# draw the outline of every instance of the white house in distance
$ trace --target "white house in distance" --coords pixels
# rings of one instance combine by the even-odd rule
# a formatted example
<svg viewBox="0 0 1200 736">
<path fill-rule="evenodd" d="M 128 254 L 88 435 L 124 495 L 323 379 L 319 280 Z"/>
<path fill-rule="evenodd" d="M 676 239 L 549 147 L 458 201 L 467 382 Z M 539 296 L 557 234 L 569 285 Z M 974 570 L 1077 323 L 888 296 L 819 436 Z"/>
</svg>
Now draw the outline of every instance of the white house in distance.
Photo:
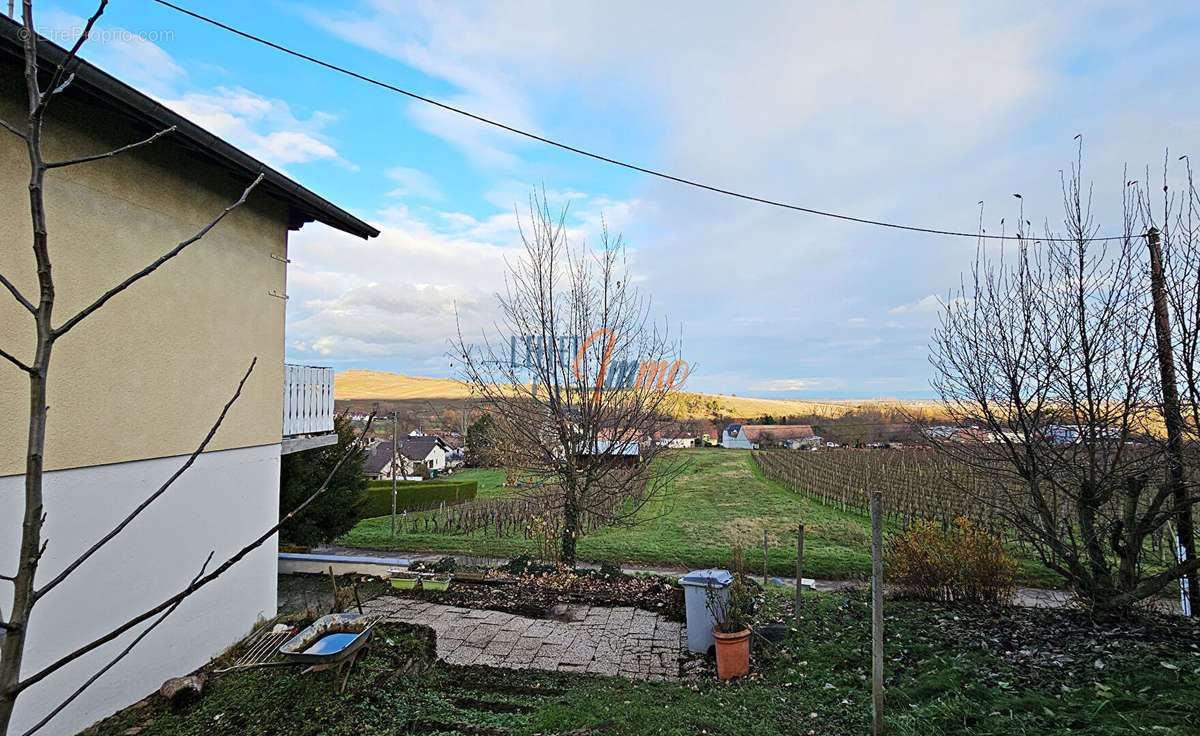
<svg viewBox="0 0 1200 736">
<path fill-rule="evenodd" d="M 206 452 L 167 492 L 35 607 L 23 669 L 29 674 L 172 596 L 195 576 L 212 550 L 211 570 L 278 521 L 280 454 L 333 441 L 332 369 L 284 366 L 284 330 L 288 233 L 313 220 L 364 238 L 379 234 L 376 229 L 88 63 L 80 63 L 68 89 L 50 105 L 42 139 L 48 161 L 107 152 L 175 125 L 175 132 L 121 156 L 49 171 L 45 191 L 60 322 L 200 229 L 237 198 L 261 171 L 266 177 L 245 203 L 196 244 L 107 303 L 56 344 L 50 371 L 43 538 L 49 540 L 37 577 L 43 584 L 114 527 L 166 480 L 199 445 L 254 358 L 257 365 Z M 277 545 L 272 539 L 188 600 L 49 724 L 45 733 L 71 734 L 153 692 L 166 679 L 195 669 L 251 631 L 257 620 L 276 613 Z M 20 541 L 29 392 L 26 374 L 0 360 L 0 572 L 15 571 Z M 0 132 L 0 269 L 26 296 L 38 294 L 28 207 L 28 157 L 19 137 Z M 22 733 L 131 642 L 139 627 L 66 667 L 21 694 L 10 733 Z M 19 25 L 0 16 L 0 118 L 20 124 L 27 112 Z M 27 361 L 34 341 L 32 318 L 5 292 L 0 300 L 0 347 Z M 40 66 L 53 69 L 66 52 L 42 38 Z M 11 612 L 12 585 L 0 583 L 0 611 Z"/>
<path fill-rule="evenodd" d="M 763 446 L 783 446 L 792 449 L 799 449 L 811 443 L 819 446 L 821 439 L 815 435 L 811 425 L 766 425 L 732 424 L 723 429 L 721 445 L 727 448 L 746 449 L 756 449 Z"/>
<path fill-rule="evenodd" d="M 447 465 L 447 458 L 451 448 L 437 435 L 409 435 L 398 441 L 394 452 L 392 440 L 385 440 L 373 444 L 364 463 L 364 474 L 370 479 L 391 479 L 394 472 L 397 478 L 416 478 L 418 465 L 422 465 L 432 472 L 443 472 Z"/>
</svg>

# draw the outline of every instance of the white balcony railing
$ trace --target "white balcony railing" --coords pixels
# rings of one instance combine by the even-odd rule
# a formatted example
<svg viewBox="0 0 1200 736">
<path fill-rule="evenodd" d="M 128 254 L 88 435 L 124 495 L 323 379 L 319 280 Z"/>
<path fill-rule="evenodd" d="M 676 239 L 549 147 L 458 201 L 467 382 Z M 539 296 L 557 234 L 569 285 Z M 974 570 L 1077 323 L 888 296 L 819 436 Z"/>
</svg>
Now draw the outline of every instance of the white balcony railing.
<svg viewBox="0 0 1200 736">
<path fill-rule="evenodd" d="M 334 370 L 331 368 L 284 364 L 283 437 L 333 432 L 334 428 Z"/>
</svg>

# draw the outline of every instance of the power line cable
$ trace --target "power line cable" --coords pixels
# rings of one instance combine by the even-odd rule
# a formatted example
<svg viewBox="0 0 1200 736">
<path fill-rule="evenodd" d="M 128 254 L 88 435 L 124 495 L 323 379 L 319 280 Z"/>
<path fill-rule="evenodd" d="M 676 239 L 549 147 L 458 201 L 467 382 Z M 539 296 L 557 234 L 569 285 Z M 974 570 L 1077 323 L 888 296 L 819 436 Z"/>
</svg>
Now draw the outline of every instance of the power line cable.
<svg viewBox="0 0 1200 736">
<path fill-rule="evenodd" d="M 153 2 L 247 39 L 319 66 L 485 124 L 586 157 L 637 172 L 703 190 L 744 200 L 828 218 L 905 231 L 937 235 L 996 240 L 1035 240 L 1049 242 L 1095 242 L 1121 240 L 1134 236 L 1119 235 L 1082 238 L 1032 238 L 1022 235 L 999 235 L 980 232 L 974 233 L 903 224 L 860 217 L 798 205 L 730 190 L 619 160 L 530 132 L 439 101 L 276 43 L 165 0 L 150 0 Z"/>
</svg>

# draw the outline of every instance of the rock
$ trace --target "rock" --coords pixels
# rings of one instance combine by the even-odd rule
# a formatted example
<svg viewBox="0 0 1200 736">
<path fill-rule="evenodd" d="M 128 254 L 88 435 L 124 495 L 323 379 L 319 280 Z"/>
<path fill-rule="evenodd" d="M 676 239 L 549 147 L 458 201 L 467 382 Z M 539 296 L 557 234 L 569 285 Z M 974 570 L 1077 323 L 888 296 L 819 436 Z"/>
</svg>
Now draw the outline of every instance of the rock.
<svg viewBox="0 0 1200 736">
<path fill-rule="evenodd" d="M 164 682 L 160 688 L 159 693 L 174 706 L 182 705 L 198 698 L 202 693 L 205 682 L 204 675 L 188 675 L 190 676 L 172 678 Z"/>
</svg>

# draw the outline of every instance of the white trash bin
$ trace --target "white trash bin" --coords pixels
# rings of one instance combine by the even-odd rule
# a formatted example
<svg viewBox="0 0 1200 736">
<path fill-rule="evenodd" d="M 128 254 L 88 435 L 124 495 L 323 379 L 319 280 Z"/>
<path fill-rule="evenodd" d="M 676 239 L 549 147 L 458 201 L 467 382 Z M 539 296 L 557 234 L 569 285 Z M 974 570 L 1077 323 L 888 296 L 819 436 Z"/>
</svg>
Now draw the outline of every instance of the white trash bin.
<svg viewBox="0 0 1200 736">
<path fill-rule="evenodd" d="M 684 588 L 688 650 L 705 654 L 715 643 L 712 631 L 717 622 L 708 605 L 709 588 L 714 589 L 714 595 L 720 596 L 722 600 L 727 600 L 729 586 L 732 580 L 732 576 L 729 571 L 721 569 L 704 569 L 691 572 L 680 578 L 680 583 Z"/>
</svg>

